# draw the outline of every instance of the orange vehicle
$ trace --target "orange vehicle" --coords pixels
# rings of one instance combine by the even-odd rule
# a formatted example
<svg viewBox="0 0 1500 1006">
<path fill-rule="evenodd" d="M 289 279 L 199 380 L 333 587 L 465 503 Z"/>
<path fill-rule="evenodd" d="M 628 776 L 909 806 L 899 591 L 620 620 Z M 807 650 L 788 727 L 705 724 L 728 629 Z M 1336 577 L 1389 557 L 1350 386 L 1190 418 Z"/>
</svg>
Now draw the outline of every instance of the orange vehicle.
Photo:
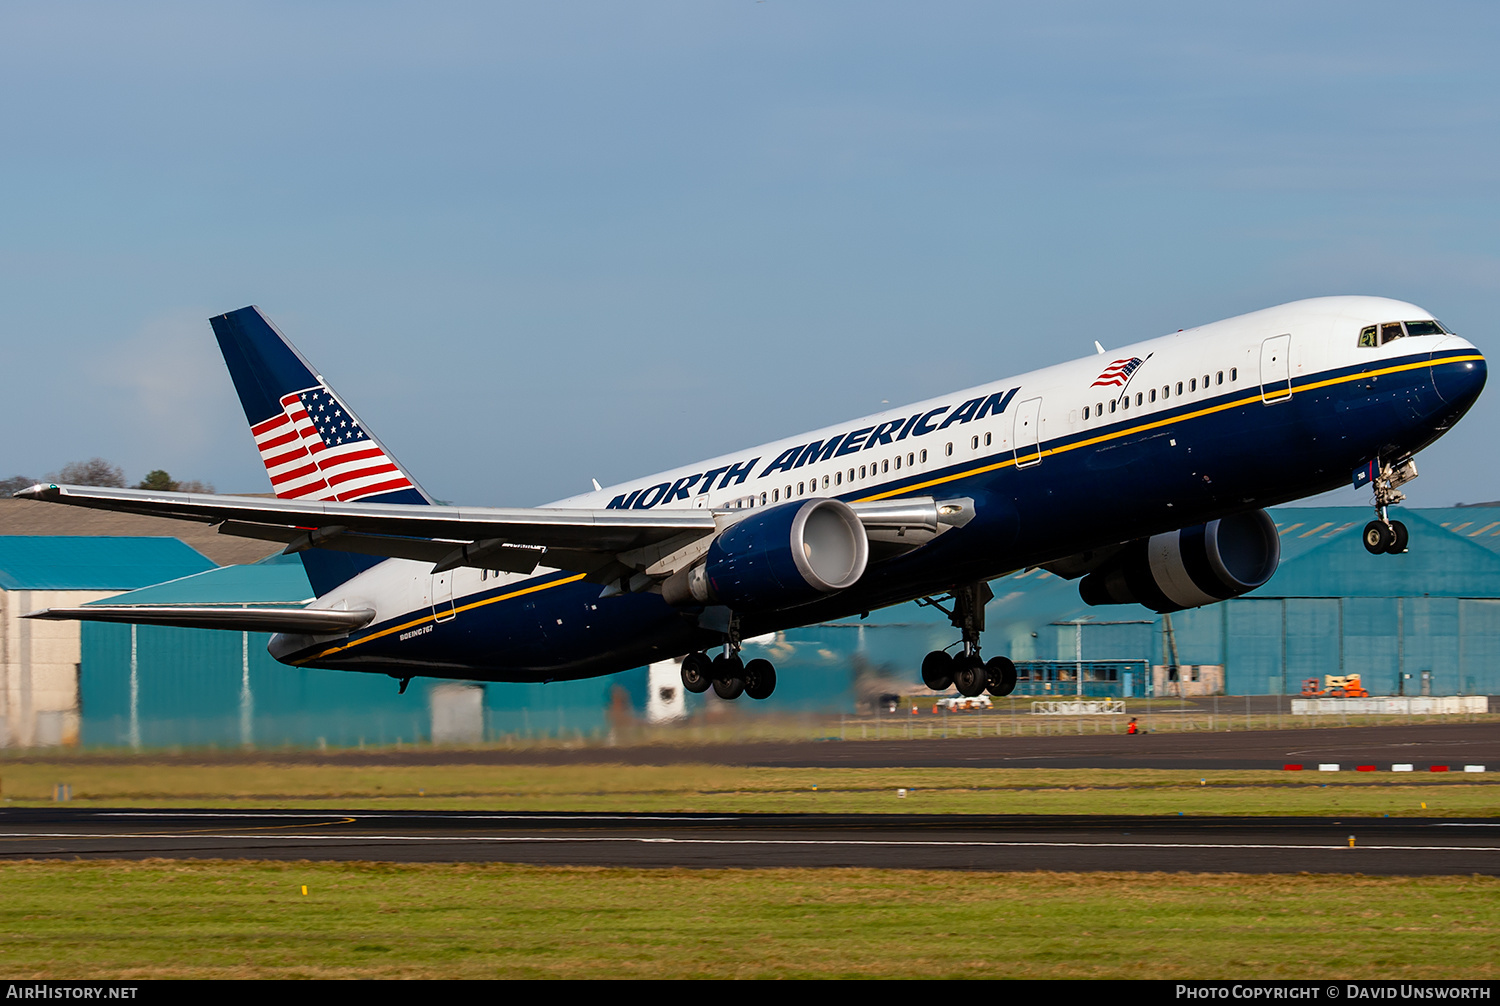
<svg viewBox="0 0 1500 1006">
<path fill-rule="evenodd" d="M 1304 679 L 1301 695 L 1308 698 L 1319 697 L 1348 698 L 1358 698 L 1369 697 L 1370 693 L 1363 687 L 1359 673 L 1345 676 L 1329 675 L 1324 676 L 1324 687 L 1320 689 L 1316 678 Z"/>
</svg>

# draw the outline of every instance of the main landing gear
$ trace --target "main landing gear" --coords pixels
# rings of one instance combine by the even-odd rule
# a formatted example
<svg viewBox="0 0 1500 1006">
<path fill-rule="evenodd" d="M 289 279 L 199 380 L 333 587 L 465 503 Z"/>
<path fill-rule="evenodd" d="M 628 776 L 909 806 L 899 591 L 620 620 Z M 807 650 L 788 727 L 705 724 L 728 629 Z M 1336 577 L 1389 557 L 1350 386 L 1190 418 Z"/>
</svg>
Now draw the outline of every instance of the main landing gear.
<svg viewBox="0 0 1500 1006">
<path fill-rule="evenodd" d="M 1372 554 L 1400 554 L 1408 551 L 1409 533 L 1407 527 L 1400 520 L 1390 520 L 1386 507 L 1402 502 L 1405 498 L 1398 488 L 1418 475 L 1413 458 L 1396 464 L 1380 464 L 1378 475 L 1372 480 L 1374 489 L 1374 504 L 1378 517 L 1366 525 L 1362 538 L 1365 549 Z"/>
<path fill-rule="evenodd" d="M 984 627 L 984 606 L 994 596 L 987 584 L 980 582 L 956 588 L 951 593 L 953 604 L 952 609 L 943 607 L 939 599 L 923 598 L 917 603 L 939 608 L 962 633 L 962 652 L 953 656 L 944 650 L 936 650 L 927 654 L 922 663 L 922 678 L 927 687 L 935 691 L 943 691 L 954 685 L 964 697 L 976 697 L 986 690 L 996 697 L 1010 695 L 1016 686 L 1017 672 L 1014 663 L 1007 657 L 997 656 L 986 662 L 980 655 L 980 636 Z"/>
<path fill-rule="evenodd" d="M 732 701 L 744 693 L 753 699 L 762 700 L 769 698 L 776 687 L 776 670 L 770 661 L 758 658 L 746 662 L 739 656 L 740 644 L 737 619 L 731 621 L 730 632 L 722 654 L 711 659 L 702 651 L 691 653 L 684 658 L 681 668 L 681 679 L 686 690 L 693 693 L 703 693 L 711 687 L 719 698 Z"/>
</svg>

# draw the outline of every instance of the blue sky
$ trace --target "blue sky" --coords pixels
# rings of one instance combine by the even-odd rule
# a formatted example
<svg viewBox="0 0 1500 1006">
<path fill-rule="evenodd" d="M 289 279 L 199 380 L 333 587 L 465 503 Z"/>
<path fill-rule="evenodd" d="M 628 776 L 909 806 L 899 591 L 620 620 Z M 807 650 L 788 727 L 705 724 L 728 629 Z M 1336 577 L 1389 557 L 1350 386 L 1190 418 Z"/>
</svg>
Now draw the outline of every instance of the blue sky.
<svg viewBox="0 0 1500 1006">
<path fill-rule="evenodd" d="M 123 465 L 132 481 L 156 467 L 238 492 L 267 486 L 205 319 L 251 302 L 262 306 L 432 493 L 469 504 L 528 505 L 871 411 L 1086 353 L 1301 297 L 1361 292 L 1414 300 L 1493 355 L 1499 351 L 1500 9 L 1484 4 L 806 4 L 767 2 L 544 4 L 6 4 L 0 16 L 0 323 L 10 421 L 0 474 L 40 474 L 97 454 Z M 1500 396 L 1493 388 L 1460 427 L 1421 457 L 1414 505 L 1500 498 L 1493 442 Z"/>
</svg>

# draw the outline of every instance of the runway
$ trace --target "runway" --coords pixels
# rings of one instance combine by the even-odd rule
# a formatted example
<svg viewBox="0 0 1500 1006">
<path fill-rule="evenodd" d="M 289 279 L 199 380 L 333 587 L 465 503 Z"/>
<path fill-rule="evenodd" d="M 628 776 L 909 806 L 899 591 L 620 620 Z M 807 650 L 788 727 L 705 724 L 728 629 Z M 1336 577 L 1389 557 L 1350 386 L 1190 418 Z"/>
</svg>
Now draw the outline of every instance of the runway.
<svg viewBox="0 0 1500 1006">
<path fill-rule="evenodd" d="M 1492 820 L 1291 818 L 1069 817 L 937 815 L 778 815 L 622 814 L 121 810 L 44 808 L 0 810 L 0 860 L 157 858 L 417 862 L 488 862 L 656 868 L 865 867 L 895 869 L 1325 873 L 1405 875 L 1500 874 L 1500 824 Z"/>
<path fill-rule="evenodd" d="M 1233 729 L 1176 731 L 1130 736 L 1120 733 L 1017 734 L 1011 731 L 1062 726 L 1024 717 L 1004 718 L 1000 736 L 971 736 L 996 729 L 993 720 L 954 717 L 948 729 L 956 732 L 961 721 L 969 735 L 926 739 L 927 721 L 907 739 L 849 739 L 741 743 L 538 746 L 516 748 L 295 751 L 235 751 L 71 756 L 52 752 L 14 757 L 14 762 L 44 761 L 54 766 L 76 761 L 88 764 L 319 764 L 348 766 L 447 765 L 648 765 L 711 764 L 774 767 L 905 768 L 930 767 L 997 768 L 1104 768 L 1208 770 L 1281 769 L 1287 764 L 1303 764 L 1310 770 L 1325 762 L 1339 764 L 1346 770 L 1369 763 L 1386 772 L 1394 762 L 1412 764 L 1419 773 L 1441 764 L 1460 772 L 1466 763 L 1500 769 L 1500 732 L 1492 722 L 1401 724 L 1361 727 L 1243 731 Z M 901 737 L 909 724 L 898 719 L 884 725 L 885 737 Z"/>
</svg>

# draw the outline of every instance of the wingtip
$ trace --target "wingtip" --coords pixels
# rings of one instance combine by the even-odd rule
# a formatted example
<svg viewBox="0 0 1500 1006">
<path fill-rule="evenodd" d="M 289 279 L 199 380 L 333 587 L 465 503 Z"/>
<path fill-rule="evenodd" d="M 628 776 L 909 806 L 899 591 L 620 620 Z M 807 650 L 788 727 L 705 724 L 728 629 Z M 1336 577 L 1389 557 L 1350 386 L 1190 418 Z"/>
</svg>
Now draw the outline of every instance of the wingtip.
<svg viewBox="0 0 1500 1006">
<path fill-rule="evenodd" d="M 12 498 L 42 500 L 55 497 L 62 491 L 58 485 L 49 483 L 39 483 L 27 488 L 12 493 Z"/>
</svg>

